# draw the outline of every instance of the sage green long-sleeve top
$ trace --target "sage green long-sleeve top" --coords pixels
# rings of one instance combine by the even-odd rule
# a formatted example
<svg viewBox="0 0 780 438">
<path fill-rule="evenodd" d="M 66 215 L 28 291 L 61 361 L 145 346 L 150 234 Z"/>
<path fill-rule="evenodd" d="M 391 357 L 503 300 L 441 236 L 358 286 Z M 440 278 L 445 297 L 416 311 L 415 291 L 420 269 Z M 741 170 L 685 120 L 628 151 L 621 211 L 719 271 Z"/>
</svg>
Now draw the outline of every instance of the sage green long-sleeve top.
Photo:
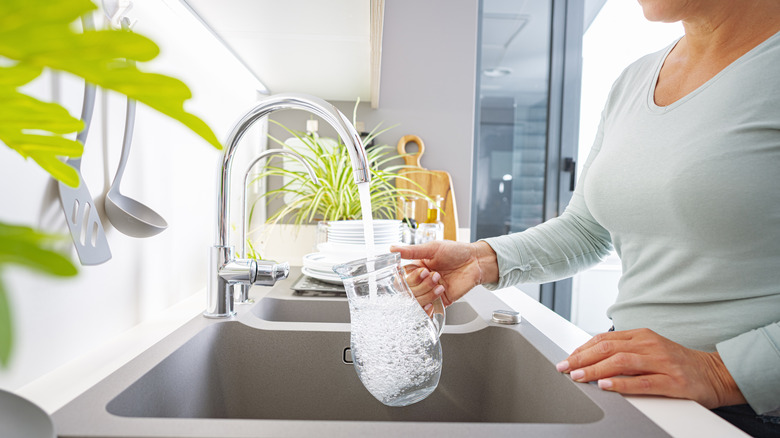
<svg viewBox="0 0 780 438">
<path fill-rule="evenodd" d="M 604 110 L 597 137 L 570 203 L 561 216 L 523 232 L 484 240 L 497 252 L 500 279 L 493 289 L 523 282 L 546 282 L 568 277 L 599 262 L 614 247 L 621 260 L 623 270 L 617 300 L 607 311 L 617 330 L 646 327 L 689 348 L 718 352 L 754 411 L 780 415 L 780 367 L 780 32 L 744 55 L 692 93 L 664 108 L 654 104 L 654 87 L 662 64 L 672 47 L 640 59 L 625 70 L 614 85 Z"/>
</svg>

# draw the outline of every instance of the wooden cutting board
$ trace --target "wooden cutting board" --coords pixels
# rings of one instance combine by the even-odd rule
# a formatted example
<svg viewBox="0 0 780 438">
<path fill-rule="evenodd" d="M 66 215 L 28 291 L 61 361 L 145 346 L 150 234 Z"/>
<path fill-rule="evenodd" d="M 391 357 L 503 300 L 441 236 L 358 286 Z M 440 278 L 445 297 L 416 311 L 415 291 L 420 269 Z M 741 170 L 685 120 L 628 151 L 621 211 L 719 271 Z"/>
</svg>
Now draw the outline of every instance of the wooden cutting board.
<svg viewBox="0 0 780 438">
<path fill-rule="evenodd" d="M 444 224 L 444 238 L 448 240 L 457 240 L 458 220 L 452 181 L 449 173 L 445 171 L 430 171 L 422 167 L 420 161 L 425 149 L 422 139 L 415 135 L 405 135 L 399 141 L 397 147 L 398 153 L 404 155 L 405 164 L 421 170 L 426 170 L 426 172 L 418 172 L 414 169 L 401 169 L 399 173 L 420 185 L 425 193 L 433 199 L 439 194 L 442 198 L 442 214 L 441 219 Z M 418 199 L 416 203 L 415 221 L 424 222 L 427 216 L 427 202 Z M 397 188 L 420 189 L 407 181 L 396 178 L 396 184 Z M 416 153 L 407 155 L 406 147 L 408 143 L 416 143 L 419 149 Z M 402 212 L 399 199 L 398 219 L 402 218 Z"/>
</svg>

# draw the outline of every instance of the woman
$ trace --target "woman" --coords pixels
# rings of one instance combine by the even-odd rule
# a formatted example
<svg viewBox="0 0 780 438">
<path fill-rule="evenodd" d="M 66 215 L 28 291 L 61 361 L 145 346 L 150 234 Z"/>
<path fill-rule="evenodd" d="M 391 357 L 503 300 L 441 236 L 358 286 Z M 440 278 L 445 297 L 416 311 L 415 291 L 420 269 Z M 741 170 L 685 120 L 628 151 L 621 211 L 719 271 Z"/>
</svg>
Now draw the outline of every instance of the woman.
<svg viewBox="0 0 780 438">
<path fill-rule="evenodd" d="M 568 277 L 599 262 L 614 247 L 624 265 L 617 301 L 608 311 L 616 331 L 597 335 L 556 366 L 579 382 L 597 381 L 601 389 L 627 394 L 653 394 L 695 400 L 755 436 L 778 436 L 780 429 L 780 170 L 780 0 L 639 0 L 646 18 L 652 21 L 682 21 L 686 35 L 665 50 L 646 56 L 627 68 L 614 85 L 605 108 L 595 143 L 569 206 L 560 217 L 523 232 L 472 243 L 439 242 L 397 249 L 405 259 L 420 259 L 422 266 L 409 280 L 424 307 L 439 295 L 448 306 L 478 284 L 497 289 L 521 282 L 546 282 Z"/>
</svg>

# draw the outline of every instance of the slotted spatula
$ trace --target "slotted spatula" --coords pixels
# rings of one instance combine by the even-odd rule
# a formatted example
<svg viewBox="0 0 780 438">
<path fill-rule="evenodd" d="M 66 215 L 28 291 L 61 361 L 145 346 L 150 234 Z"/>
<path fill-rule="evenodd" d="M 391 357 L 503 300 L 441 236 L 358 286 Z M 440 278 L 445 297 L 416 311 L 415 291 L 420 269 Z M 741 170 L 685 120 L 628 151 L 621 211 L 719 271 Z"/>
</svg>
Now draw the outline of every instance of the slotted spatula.
<svg viewBox="0 0 780 438">
<path fill-rule="evenodd" d="M 105 234 L 92 197 L 80 172 L 81 157 L 76 158 L 69 158 L 66 163 L 74 168 L 79 175 L 79 186 L 74 188 L 60 182 L 58 184 L 60 200 L 73 241 L 80 261 L 82 265 L 95 265 L 103 263 L 111 259 L 111 254 Z M 96 88 L 88 83 L 85 86 L 84 99 L 81 118 L 84 123 L 84 128 L 77 136 L 77 140 L 85 146 L 94 107 Z"/>
</svg>

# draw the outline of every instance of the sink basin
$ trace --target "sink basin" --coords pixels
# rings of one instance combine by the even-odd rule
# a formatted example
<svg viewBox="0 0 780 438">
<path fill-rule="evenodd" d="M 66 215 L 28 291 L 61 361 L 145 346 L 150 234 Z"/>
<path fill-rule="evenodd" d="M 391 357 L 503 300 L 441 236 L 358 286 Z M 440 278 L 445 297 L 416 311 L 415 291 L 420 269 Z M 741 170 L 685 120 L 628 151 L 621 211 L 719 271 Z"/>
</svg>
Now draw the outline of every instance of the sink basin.
<svg viewBox="0 0 780 438">
<path fill-rule="evenodd" d="M 349 332 L 344 322 L 346 302 L 321 301 L 309 310 L 304 303 L 281 299 L 263 305 L 264 297 L 252 308 L 243 308 L 235 318 L 226 321 L 197 317 L 52 415 L 60 437 L 83 436 L 127 437 L 360 436 L 595 436 L 624 436 L 626 430 L 639 437 L 668 436 L 619 395 L 601 391 L 593 385 L 576 383 L 556 371 L 553 364 L 567 355 L 525 320 L 515 326 L 502 326 L 488 321 L 492 310 L 507 307 L 488 291 L 475 290 L 451 312 L 441 339 L 444 357 L 441 381 L 435 392 L 422 402 L 402 408 L 384 406 L 367 393 L 348 360 Z M 318 325 L 290 321 L 303 315 L 319 316 Z M 298 312 L 294 318 L 284 309 L 286 305 Z M 449 318 L 462 322 L 451 327 Z"/>
<path fill-rule="evenodd" d="M 345 348 L 349 347 L 349 333 L 279 331 L 264 333 L 237 322 L 214 325 L 202 331 L 108 403 L 107 411 L 115 415 L 130 417 L 220 418 L 357 421 L 507 422 L 522 423 L 590 423 L 601 419 L 604 412 L 569 380 L 561 378 L 547 360 L 517 332 L 490 326 L 474 333 L 444 335 L 441 342 L 445 357 L 441 380 L 437 389 L 430 397 L 412 407 L 396 408 L 386 407 L 374 399 L 363 387 L 351 365 L 343 361 Z"/>
<path fill-rule="evenodd" d="M 350 323 L 350 317 L 348 303 L 346 298 L 331 298 L 319 300 L 315 298 L 289 299 L 283 299 L 271 297 L 265 297 L 257 305 L 252 308 L 252 313 L 259 318 L 268 321 L 339 323 L 346 324 Z M 478 314 L 466 303 L 457 302 L 446 308 L 446 325 L 453 326 L 466 324 L 478 318 Z"/>
<path fill-rule="evenodd" d="M 336 323 L 341 324 L 350 324 L 350 318 L 348 302 L 346 297 L 296 297 L 289 291 L 290 278 L 297 278 L 299 268 L 293 267 L 288 279 L 277 284 L 251 309 L 251 313 L 262 320 L 274 322 Z M 464 302 L 457 302 L 446 308 L 446 326 L 453 326 L 463 325 L 476 320 L 479 316 L 470 305 Z"/>
</svg>

